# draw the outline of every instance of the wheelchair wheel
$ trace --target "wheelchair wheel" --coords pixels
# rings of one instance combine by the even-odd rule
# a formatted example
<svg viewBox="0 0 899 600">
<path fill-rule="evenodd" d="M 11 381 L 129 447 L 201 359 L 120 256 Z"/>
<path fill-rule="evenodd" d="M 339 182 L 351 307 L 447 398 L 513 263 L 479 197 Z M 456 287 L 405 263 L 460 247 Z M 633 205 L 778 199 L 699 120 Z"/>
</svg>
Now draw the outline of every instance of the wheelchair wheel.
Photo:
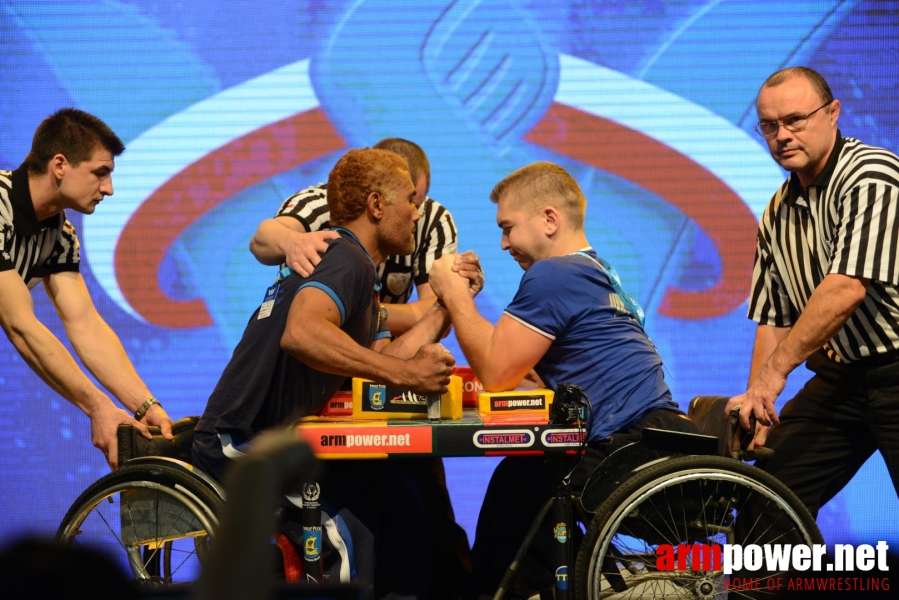
<svg viewBox="0 0 899 600">
<path fill-rule="evenodd" d="M 120 562 L 139 584 L 167 584 L 193 582 L 199 575 L 199 568 L 218 522 L 216 517 L 223 505 L 222 498 L 203 481 L 184 467 L 153 464 L 126 466 L 101 478 L 82 493 L 69 510 L 58 529 L 57 538 L 63 541 L 88 546 L 105 552 Z"/>
<path fill-rule="evenodd" d="M 720 567 L 707 555 L 697 554 L 698 564 L 690 553 L 683 563 L 676 562 L 674 570 L 657 569 L 657 550 L 660 545 L 670 545 L 676 552 L 680 545 L 702 544 L 699 549 L 728 544 L 804 544 L 808 545 L 824 543 L 815 521 L 799 499 L 776 478 L 754 467 L 732 459 L 714 456 L 686 456 L 664 460 L 635 472 L 601 504 L 589 526 L 576 560 L 575 594 L 580 599 L 633 598 L 728 598 L 727 580 Z M 778 574 L 757 572 L 752 575 L 764 579 Z"/>
</svg>

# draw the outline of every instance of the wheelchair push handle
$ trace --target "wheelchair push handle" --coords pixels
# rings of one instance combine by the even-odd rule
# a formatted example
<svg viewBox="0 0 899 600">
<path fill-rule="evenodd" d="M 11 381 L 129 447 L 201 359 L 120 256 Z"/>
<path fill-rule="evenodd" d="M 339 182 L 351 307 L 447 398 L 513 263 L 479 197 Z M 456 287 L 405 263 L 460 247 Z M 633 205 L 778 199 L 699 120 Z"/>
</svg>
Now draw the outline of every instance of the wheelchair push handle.
<svg viewBox="0 0 899 600">
<path fill-rule="evenodd" d="M 160 428 L 156 426 L 147 426 L 153 439 L 147 439 L 130 424 L 119 424 L 117 434 L 120 464 L 124 465 L 129 459 L 147 456 L 161 456 L 181 460 L 190 464 L 191 446 L 193 441 L 194 429 L 199 420 L 198 416 L 189 416 L 172 423 L 173 440 L 165 439 L 161 434 Z"/>
<path fill-rule="evenodd" d="M 729 415 L 727 424 L 730 455 L 734 458 L 745 460 L 751 460 L 766 459 L 774 456 L 774 450 L 764 447 L 748 449 L 754 438 L 757 424 L 757 420 L 754 414 L 750 413 L 749 417 L 750 427 L 748 430 L 744 430 L 740 424 L 739 416 L 741 407 L 740 405 L 733 407 Z"/>
<path fill-rule="evenodd" d="M 719 455 L 741 460 L 754 460 L 772 457 L 775 452 L 768 448 L 754 448 L 750 450 L 749 446 L 753 439 L 756 425 L 756 417 L 750 413 L 750 430 L 745 430 L 741 427 L 739 417 L 740 406 L 735 407 L 729 413 L 725 412 L 726 406 L 730 399 L 730 396 L 696 396 L 691 401 L 688 408 L 688 417 L 697 427 L 702 434 L 718 438 L 718 451 Z"/>
</svg>

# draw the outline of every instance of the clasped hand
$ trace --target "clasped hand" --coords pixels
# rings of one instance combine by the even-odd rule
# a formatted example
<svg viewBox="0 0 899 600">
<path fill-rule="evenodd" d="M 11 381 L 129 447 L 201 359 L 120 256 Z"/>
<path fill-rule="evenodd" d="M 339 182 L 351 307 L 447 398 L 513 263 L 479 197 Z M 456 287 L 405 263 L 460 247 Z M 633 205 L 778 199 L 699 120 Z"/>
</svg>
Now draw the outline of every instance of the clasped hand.
<svg viewBox="0 0 899 600">
<path fill-rule="evenodd" d="M 453 255 L 446 255 L 435 261 L 429 274 L 429 282 L 436 295 L 440 298 L 454 289 L 467 289 L 473 299 L 484 287 L 484 274 L 477 255 L 474 251 L 467 251 L 462 253 Z"/>
</svg>

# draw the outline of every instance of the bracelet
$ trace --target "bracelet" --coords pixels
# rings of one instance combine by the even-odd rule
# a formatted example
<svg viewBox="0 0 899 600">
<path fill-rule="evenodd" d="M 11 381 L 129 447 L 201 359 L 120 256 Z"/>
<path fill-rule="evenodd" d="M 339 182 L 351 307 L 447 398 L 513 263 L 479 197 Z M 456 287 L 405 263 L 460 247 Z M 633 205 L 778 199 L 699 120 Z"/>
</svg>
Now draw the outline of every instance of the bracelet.
<svg viewBox="0 0 899 600">
<path fill-rule="evenodd" d="M 151 396 L 135 411 L 134 416 L 135 420 L 139 421 L 143 418 L 150 408 L 152 406 L 155 404 L 161 407 L 161 403 L 158 402 L 155 398 Z"/>
</svg>

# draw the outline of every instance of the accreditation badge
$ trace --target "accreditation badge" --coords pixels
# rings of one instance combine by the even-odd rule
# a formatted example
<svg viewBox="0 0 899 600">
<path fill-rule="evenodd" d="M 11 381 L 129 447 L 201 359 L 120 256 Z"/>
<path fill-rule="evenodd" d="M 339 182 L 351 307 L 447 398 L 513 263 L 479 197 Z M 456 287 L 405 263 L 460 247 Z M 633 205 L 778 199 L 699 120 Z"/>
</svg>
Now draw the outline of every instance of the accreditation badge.
<svg viewBox="0 0 899 600">
<path fill-rule="evenodd" d="M 267 289 L 265 295 L 264 300 L 259 309 L 257 317 L 257 320 L 268 318 L 271 315 L 279 287 L 280 283 L 276 283 L 268 288 Z"/>
</svg>

